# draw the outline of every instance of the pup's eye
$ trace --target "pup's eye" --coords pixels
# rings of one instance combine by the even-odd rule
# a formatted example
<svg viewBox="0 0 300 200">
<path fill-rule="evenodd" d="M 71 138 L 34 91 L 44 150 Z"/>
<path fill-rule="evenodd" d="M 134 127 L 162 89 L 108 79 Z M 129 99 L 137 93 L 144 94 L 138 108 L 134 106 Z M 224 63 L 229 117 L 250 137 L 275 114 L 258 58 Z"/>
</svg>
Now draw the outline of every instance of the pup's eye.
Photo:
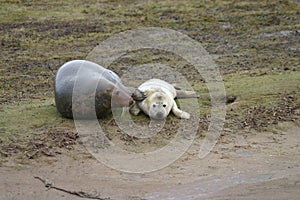
<svg viewBox="0 0 300 200">
<path fill-rule="evenodd" d="M 153 104 L 153 108 L 157 107 L 155 106 L 157 105 Z"/>
<path fill-rule="evenodd" d="M 163 107 L 166 107 L 166 104 L 163 104 Z"/>
<path fill-rule="evenodd" d="M 115 94 L 118 96 L 120 93 L 120 91 L 116 91 Z"/>
</svg>

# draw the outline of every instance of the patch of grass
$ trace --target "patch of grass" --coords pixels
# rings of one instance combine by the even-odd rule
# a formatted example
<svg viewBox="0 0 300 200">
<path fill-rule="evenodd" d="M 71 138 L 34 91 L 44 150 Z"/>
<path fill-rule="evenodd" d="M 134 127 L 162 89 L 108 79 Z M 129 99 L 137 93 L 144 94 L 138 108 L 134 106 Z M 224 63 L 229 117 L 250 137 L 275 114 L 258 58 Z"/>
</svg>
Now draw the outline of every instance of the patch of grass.
<svg viewBox="0 0 300 200">
<path fill-rule="evenodd" d="M 282 121 L 297 121 L 300 117 L 300 93 L 299 95 L 300 87 L 300 72 L 286 72 L 282 73 L 266 74 L 253 77 L 246 75 L 242 75 L 232 74 L 225 77 L 225 81 L 226 91 L 228 95 L 233 95 L 237 96 L 237 102 L 227 106 L 227 119 L 226 126 L 235 129 L 252 128 L 261 131 L 267 131 L 269 126 L 272 127 Z"/>
<path fill-rule="evenodd" d="M 83 4 L 79 1 L 63 1 L 65 2 L 59 1 L 34 1 L 26 2 L 5 0 L 1 5 L 0 10 L 1 16 L 0 23 L 4 23 L 26 21 L 36 21 L 54 19 L 63 19 L 67 20 L 74 19 L 81 19 L 85 17 L 85 13 L 83 12 L 84 8 L 88 6 L 88 4 Z"/>
<path fill-rule="evenodd" d="M 266 74 L 252 77 L 248 75 L 234 74 L 224 76 L 225 81 L 226 93 L 234 95 L 239 98 L 239 102 L 243 107 L 247 107 L 257 105 L 265 105 L 272 106 L 272 102 L 273 103 L 277 104 L 279 96 L 285 93 L 298 92 L 300 91 L 300 72 L 281 72 L 283 73 Z"/>
<path fill-rule="evenodd" d="M 1 136 L 0 138 L 1 144 L 6 144 L 10 142 L 17 141 L 22 142 L 27 141 L 40 132 L 44 129 L 51 127 L 58 127 L 67 126 L 71 127 L 72 125 L 71 120 L 63 120 L 56 110 L 52 99 L 48 99 L 43 101 L 39 100 L 35 100 L 28 102 L 21 102 L 11 105 L 4 105 L 1 111 L 1 115 L 4 116 L 0 118 Z"/>
<path fill-rule="evenodd" d="M 29 162 L 29 159 L 35 158 L 41 155 L 52 156 L 60 152 L 59 148 L 72 149 L 72 145 L 76 144 L 78 135 L 74 129 L 74 125 L 72 120 L 64 119 L 59 115 L 53 103 L 53 99 L 47 99 L 45 100 L 35 100 L 17 103 L 3 106 L 0 112 L 3 117 L 0 118 L 0 164 L 11 158 L 15 159 L 18 163 L 25 164 Z"/>
</svg>

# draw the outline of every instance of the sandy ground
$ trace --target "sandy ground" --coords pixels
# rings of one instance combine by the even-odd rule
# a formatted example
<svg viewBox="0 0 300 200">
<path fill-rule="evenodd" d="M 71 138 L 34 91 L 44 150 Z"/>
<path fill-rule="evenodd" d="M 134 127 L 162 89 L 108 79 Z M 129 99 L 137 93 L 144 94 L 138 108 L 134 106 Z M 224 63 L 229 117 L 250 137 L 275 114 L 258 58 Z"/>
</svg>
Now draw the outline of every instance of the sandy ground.
<svg viewBox="0 0 300 200">
<path fill-rule="evenodd" d="M 42 182 L 33 177 L 38 176 L 53 182 L 55 186 L 70 190 L 94 193 L 98 192 L 102 198 L 119 199 L 216 199 L 298 199 L 300 195 L 300 130 L 300 126 L 289 125 L 287 129 L 277 129 L 269 132 L 233 133 L 223 135 L 211 153 L 203 159 L 198 158 L 199 141 L 194 143 L 187 153 L 171 165 L 159 171 L 145 174 L 132 174 L 124 173 L 108 168 L 93 158 L 89 158 L 83 146 L 77 145 L 73 151 L 64 153 L 58 156 L 50 158 L 44 157 L 34 160 L 30 165 L 19 165 L 9 161 L 0 170 L 0 199 L 12 200 L 23 199 L 31 200 L 38 199 L 51 200 L 83 199 L 63 192 L 45 188 Z"/>
</svg>

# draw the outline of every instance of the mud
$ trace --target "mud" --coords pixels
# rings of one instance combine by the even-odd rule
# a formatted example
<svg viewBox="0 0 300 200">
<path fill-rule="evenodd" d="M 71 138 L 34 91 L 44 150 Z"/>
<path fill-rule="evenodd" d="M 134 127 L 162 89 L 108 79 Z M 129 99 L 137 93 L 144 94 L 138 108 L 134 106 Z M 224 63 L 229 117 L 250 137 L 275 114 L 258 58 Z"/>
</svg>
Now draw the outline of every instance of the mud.
<svg viewBox="0 0 300 200">
<path fill-rule="evenodd" d="M 45 188 L 43 184 L 34 178 L 35 175 L 53 182 L 55 186 L 71 190 L 93 193 L 99 193 L 102 198 L 119 199 L 228 199 L 236 198 L 243 199 L 280 199 L 284 198 L 295 199 L 299 198 L 300 170 L 299 160 L 300 156 L 299 151 L 300 141 L 299 134 L 300 128 L 296 126 L 290 126 L 286 131 L 278 130 L 274 133 L 270 132 L 256 132 L 233 135 L 228 134 L 222 137 L 212 153 L 202 160 L 197 158 L 199 147 L 201 141 L 196 142 L 188 152 L 180 159 L 165 169 L 147 174 L 132 174 L 122 173 L 107 167 L 90 157 L 82 147 L 78 146 L 70 152 L 65 152 L 55 157 L 39 159 L 30 165 L 16 165 L 12 163 L 8 163 L 1 168 L 0 180 L 6 180 L 0 189 L 2 199 L 81 199 L 59 191 Z M 74 155 L 76 151 L 76 156 L 72 158 L 70 154 Z"/>
</svg>

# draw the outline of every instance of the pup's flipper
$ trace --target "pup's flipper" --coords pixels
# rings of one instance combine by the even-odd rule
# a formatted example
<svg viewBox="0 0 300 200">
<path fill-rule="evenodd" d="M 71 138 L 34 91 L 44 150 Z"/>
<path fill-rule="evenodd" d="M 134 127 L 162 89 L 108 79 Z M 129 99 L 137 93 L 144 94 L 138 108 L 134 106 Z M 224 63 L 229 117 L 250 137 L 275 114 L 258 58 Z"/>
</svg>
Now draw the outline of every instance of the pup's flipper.
<svg viewBox="0 0 300 200">
<path fill-rule="evenodd" d="M 176 91 L 176 97 L 177 99 L 190 98 L 200 98 L 200 97 L 197 93 L 193 91 L 177 90 Z"/>
<path fill-rule="evenodd" d="M 131 94 L 132 98 L 136 101 L 143 101 L 147 96 L 146 94 L 138 89 L 131 89 Z"/>
<path fill-rule="evenodd" d="M 181 88 L 175 83 L 173 83 L 172 86 L 177 90 L 182 90 L 182 88 Z"/>
<path fill-rule="evenodd" d="M 132 108 L 131 106 L 129 110 L 131 114 L 137 116 L 141 111 L 142 110 L 138 107 L 137 103 L 134 103 L 132 106 Z"/>
<path fill-rule="evenodd" d="M 179 109 L 174 99 L 173 102 L 172 111 L 174 115 L 180 118 L 187 119 L 191 118 L 190 117 L 190 114 Z"/>
</svg>

